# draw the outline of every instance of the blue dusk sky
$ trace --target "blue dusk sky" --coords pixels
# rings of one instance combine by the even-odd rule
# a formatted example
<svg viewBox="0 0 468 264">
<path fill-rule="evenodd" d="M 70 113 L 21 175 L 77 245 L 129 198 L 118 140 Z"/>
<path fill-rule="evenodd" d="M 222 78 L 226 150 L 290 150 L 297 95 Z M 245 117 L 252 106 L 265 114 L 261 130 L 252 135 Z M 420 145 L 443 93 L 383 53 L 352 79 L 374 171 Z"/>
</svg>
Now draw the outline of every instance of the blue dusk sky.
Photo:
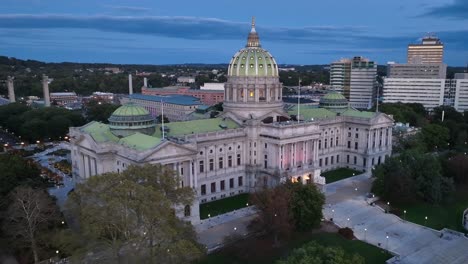
<svg viewBox="0 0 468 264">
<path fill-rule="evenodd" d="M 327 64 L 343 57 L 364 56 L 384 65 L 387 61 L 406 62 L 406 46 L 419 40 L 429 32 L 435 33 L 445 44 L 445 62 L 452 66 L 465 66 L 468 62 L 468 0 L 409 0 L 405 1 L 373 0 L 329 0 L 325 1 L 303 0 L 276 1 L 252 0 L 221 1 L 203 0 L 167 1 L 151 0 L 0 0 L 0 55 L 51 62 L 100 62 L 136 64 L 221 63 L 228 63 L 232 55 L 245 44 L 250 27 L 251 16 L 256 16 L 256 23 L 262 46 L 273 54 L 280 64 Z"/>
</svg>

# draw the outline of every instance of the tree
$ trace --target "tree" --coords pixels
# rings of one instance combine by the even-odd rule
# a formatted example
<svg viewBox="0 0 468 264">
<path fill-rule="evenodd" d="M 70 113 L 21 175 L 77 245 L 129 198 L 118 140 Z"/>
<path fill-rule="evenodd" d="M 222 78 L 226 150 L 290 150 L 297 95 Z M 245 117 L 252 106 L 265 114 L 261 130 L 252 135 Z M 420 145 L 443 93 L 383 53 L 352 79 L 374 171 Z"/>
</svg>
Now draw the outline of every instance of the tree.
<svg viewBox="0 0 468 264">
<path fill-rule="evenodd" d="M 276 262 L 276 264 L 311 264 L 309 263 L 318 264 L 364 264 L 365 262 L 364 258 L 357 254 L 352 255 L 345 253 L 343 249 L 336 247 L 327 247 L 320 245 L 316 242 L 310 242 L 301 247 L 296 249 L 290 254 L 286 260 L 281 260 Z"/>
<path fill-rule="evenodd" d="M 31 250 L 35 264 L 39 262 L 40 244 L 40 232 L 47 232 L 47 228 L 60 218 L 54 202 L 48 194 L 43 190 L 36 190 L 29 187 L 17 187 L 10 195 L 11 203 L 7 211 L 7 215 L 4 226 L 4 232 L 9 235 L 14 243 L 23 245 Z"/>
<path fill-rule="evenodd" d="M 180 179 L 174 171 L 162 165 L 155 165 L 148 164 L 141 166 L 131 166 L 122 173 L 106 173 L 89 179 L 84 183 L 77 185 L 67 204 L 67 208 L 79 219 L 80 229 L 80 236 L 89 241 L 88 245 L 93 247 L 100 246 L 112 252 L 111 258 L 119 262 L 126 258 L 136 259 L 140 262 L 179 263 L 189 262 L 199 257 L 203 252 L 201 248 L 196 242 L 196 236 L 191 225 L 179 219 L 175 213 L 175 209 L 191 204 L 194 198 L 193 190 L 188 187 L 180 187 Z"/>
<path fill-rule="evenodd" d="M 156 118 L 157 123 L 162 123 L 162 115 L 158 115 Z M 164 123 L 168 123 L 171 121 L 166 117 L 168 116 L 164 115 Z"/>
<path fill-rule="evenodd" d="M 88 122 L 95 121 L 106 123 L 108 123 L 108 119 L 111 115 L 119 106 L 114 104 L 98 102 L 98 101 L 93 100 L 86 104 L 86 118 Z"/>
<path fill-rule="evenodd" d="M 21 185 L 22 186 L 39 187 L 44 186 L 45 182 L 40 176 L 40 171 L 36 165 L 30 160 L 26 160 L 19 156 L 11 154 L 0 155 L 0 198 L 2 199 L 15 188 Z"/>
<path fill-rule="evenodd" d="M 295 224 L 295 228 L 302 231 L 311 229 L 320 225 L 321 219 L 323 218 L 322 209 L 325 202 L 325 198 L 323 194 L 319 191 L 315 185 L 311 184 L 292 183 L 289 188 L 291 188 L 292 192 L 291 202 L 290 204 L 294 219 Z"/>
<path fill-rule="evenodd" d="M 256 205 L 258 212 L 258 216 L 251 222 L 251 228 L 255 230 L 262 230 L 267 232 L 273 234 L 275 246 L 278 242 L 279 238 L 285 238 L 289 236 L 294 227 L 293 225 L 294 221 L 293 214 L 290 209 L 291 199 L 291 192 L 289 187 L 284 184 L 282 184 L 272 188 L 266 188 L 256 192 L 251 195 L 251 203 Z"/>
<path fill-rule="evenodd" d="M 434 124 L 430 124 L 423 127 L 421 133 L 423 140 L 427 146 L 430 150 L 437 149 L 435 148 L 441 149 L 446 147 L 449 139 L 450 138 L 448 129 L 440 125 Z"/>
<path fill-rule="evenodd" d="M 455 182 L 460 183 L 467 183 L 468 181 L 468 156 L 463 154 L 458 154 L 452 157 L 451 157 L 446 161 L 449 174 L 454 178 Z"/>
</svg>

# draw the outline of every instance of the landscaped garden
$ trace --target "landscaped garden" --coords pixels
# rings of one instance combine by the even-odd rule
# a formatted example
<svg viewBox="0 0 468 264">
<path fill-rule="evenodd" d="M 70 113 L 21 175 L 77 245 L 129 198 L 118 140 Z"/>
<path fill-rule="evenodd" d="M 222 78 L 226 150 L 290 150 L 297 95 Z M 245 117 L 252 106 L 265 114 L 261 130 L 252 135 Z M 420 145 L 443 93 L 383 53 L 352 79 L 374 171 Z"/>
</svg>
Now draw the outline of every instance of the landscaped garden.
<svg viewBox="0 0 468 264">
<path fill-rule="evenodd" d="M 366 263 L 378 264 L 383 263 L 392 257 L 392 255 L 379 248 L 358 240 L 348 240 L 336 233 L 320 232 L 308 232 L 304 233 L 297 233 L 292 236 L 290 240 L 283 242 L 279 247 L 272 247 L 273 239 L 271 235 L 259 237 L 254 237 L 243 240 L 218 252 L 209 255 L 199 262 L 199 264 L 213 264 L 217 263 L 230 264 L 235 264 L 239 263 L 246 264 L 264 264 L 276 263 L 275 261 L 286 258 L 293 250 L 303 246 L 309 242 L 314 241 L 323 246 L 330 247 L 339 247 L 349 254 L 358 254 L 364 258 Z"/>
<path fill-rule="evenodd" d="M 204 219 L 229 212 L 246 207 L 248 206 L 249 200 L 249 194 L 245 193 L 246 194 L 241 194 L 218 200 L 211 202 L 200 204 L 200 219 Z"/>
<path fill-rule="evenodd" d="M 348 168 L 340 168 L 334 170 L 328 171 L 321 174 L 321 176 L 325 177 L 326 178 L 326 182 L 327 184 L 358 175 L 364 172 L 360 171 L 359 171 Z"/>
</svg>

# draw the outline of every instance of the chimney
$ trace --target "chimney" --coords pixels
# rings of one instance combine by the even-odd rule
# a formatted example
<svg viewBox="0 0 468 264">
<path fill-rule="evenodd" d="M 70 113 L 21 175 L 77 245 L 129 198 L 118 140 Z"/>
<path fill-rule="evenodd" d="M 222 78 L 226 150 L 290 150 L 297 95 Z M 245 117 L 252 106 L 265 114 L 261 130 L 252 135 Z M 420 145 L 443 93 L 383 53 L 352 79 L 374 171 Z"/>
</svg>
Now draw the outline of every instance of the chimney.
<svg viewBox="0 0 468 264">
<path fill-rule="evenodd" d="M 128 77 L 129 83 L 129 95 L 133 94 L 133 87 L 132 76 L 130 73 Z"/>
<path fill-rule="evenodd" d="M 46 107 L 50 107 L 50 102 L 49 85 L 49 79 L 47 75 L 43 75 L 42 84 L 43 84 L 43 88 L 44 106 Z"/>
<path fill-rule="evenodd" d="M 145 88 L 149 87 L 147 85 L 147 79 L 145 76 L 144 81 L 144 86 L 143 84 L 144 88 Z"/>
<path fill-rule="evenodd" d="M 16 102 L 15 98 L 14 87 L 13 81 L 13 77 L 9 76 L 7 78 L 7 83 L 9 99 L 11 103 L 12 103 Z"/>
</svg>

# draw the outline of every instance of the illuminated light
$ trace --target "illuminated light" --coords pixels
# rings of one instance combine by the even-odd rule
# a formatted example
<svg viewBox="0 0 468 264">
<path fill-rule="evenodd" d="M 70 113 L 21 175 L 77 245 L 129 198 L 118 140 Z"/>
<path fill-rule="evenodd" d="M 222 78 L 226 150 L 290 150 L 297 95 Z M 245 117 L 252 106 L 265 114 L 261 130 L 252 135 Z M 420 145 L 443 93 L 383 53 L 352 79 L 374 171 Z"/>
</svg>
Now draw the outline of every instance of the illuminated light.
<svg viewBox="0 0 468 264">
<path fill-rule="evenodd" d="M 254 92 L 252 90 L 249 94 L 250 97 L 253 97 L 254 96 Z"/>
</svg>

